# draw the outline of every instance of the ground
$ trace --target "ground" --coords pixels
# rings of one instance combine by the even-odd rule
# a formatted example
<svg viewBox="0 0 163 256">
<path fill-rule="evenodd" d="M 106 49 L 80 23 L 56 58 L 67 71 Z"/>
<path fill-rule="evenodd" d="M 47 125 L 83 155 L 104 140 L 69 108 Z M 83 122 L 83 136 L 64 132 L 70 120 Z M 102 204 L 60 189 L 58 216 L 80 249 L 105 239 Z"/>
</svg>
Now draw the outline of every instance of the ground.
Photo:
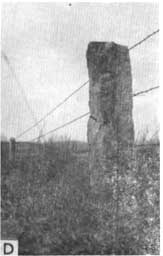
<svg viewBox="0 0 163 256">
<path fill-rule="evenodd" d="M 109 254 L 113 253 L 112 245 L 107 239 L 102 242 L 97 239 L 94 235 L 101 220 L 98 209 L 93 203 L 90 191 L 87 145 L 81 144 L 77 147 L 72 147 L 71 143 L 63 143 L 48 142 L 43 152 L 37 156 L 30 156 L 29 153 L 14 163 L 8 162 L 2 166 L 2 239 L 19 239 L 19 254 L 96 254 Z M 117 250 L 120 254 L 159 254 L 159 145 L 147 145 L 143 146 L 135 147 L 136 157 L 136 166 L 135 175 L 137 182 L 135 188 L 135 198 L 136 202 L 135 221 L 137 228 L 135 229 L 128 224 L 123 229 L 119 229 L 119 244 Z"/>
</svg>

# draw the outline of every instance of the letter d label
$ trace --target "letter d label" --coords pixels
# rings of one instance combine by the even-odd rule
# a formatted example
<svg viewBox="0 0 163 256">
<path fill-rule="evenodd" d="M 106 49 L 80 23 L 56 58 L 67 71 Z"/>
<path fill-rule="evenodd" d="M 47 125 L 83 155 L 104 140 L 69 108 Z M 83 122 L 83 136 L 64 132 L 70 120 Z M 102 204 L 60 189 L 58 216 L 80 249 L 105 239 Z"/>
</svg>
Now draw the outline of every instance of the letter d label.
<svg viewBox="0 0 163 256">
<path fill-rule="evenodd" d="M 18 241 L 14 240 L 2 240 L 0 241 L 1 245 L 1 250 L 0 248 L 1 254 L 3 256 L 18 256 Z"/>
<path fill-rule="evenodd" d="M 14 252 L 14 248 L 13 244 L 9 243 L 4 243 L 4 248 L 3 246 L 4 250 L 4 255 L 9 255 L 13 253 Z"/>
</svg>

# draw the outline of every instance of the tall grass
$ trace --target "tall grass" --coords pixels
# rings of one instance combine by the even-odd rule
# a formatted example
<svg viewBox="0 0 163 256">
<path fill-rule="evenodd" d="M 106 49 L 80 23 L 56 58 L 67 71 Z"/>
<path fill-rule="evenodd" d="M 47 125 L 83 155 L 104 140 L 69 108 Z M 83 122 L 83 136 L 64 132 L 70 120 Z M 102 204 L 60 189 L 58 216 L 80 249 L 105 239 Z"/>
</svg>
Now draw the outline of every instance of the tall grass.
<svg viewBox="0 0 163 256">
<path fill-rule="evenodd" d="M 111 245 L 109 241 L 100 242 L 95 238 L 94 234 L 98 227 L 99 223 L 98 209 L 93 205 L 90 192 L 87 147 L 85 143 L 72 141 L 68 138 L 52 138 L 42 144 L 42 152 L 39 156 L 32 157 L 28 154 L 21 159 L 16 165 L 7 165 L 8 170 L 4 171 L 2 177 L 2 239 L 19 239 L 19 254 L 101 254 L 103 253 L 108 254 L 112 252 Z M 140 211 L 138 214 L 139 232 L 140 236 L 138 245 L 133 239 L 131 235 L 127 235 L 123 229 L 120 235 L 123 245 L 123 252 L 133 254 L 158 253 L 159 235 L 159 154 L 157 146 L 151 146 L 150 148 L 138 147 L 136 153 L 138 190 L 136 196 Z M 144 138 L 142 142 L 147 144 Z"/>
</svg>

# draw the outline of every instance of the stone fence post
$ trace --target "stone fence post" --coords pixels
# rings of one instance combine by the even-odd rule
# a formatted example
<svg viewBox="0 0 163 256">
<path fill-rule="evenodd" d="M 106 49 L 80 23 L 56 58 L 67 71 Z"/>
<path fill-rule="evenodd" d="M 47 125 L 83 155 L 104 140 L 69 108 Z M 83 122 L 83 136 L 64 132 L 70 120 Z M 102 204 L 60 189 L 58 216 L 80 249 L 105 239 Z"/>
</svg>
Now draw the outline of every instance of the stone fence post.
<svg viewBox="0 0 163 256">
<path fill-rule="evenodd" d="M 90 180 L 92 190 L 96 203 L 97 207 L 106 210 L 101 220 L 101 226 L 98 230 L 97 235 L 99 240 L 105 239 L 108 232 L 110 235 L 109 240 L 111 244 L 117 246 L 118 226 L 118 221 L 119 211 L 125 210 L 121 204 L 120 195 L 124 193 L 120 190 L 123 187 L 119 184 L 122 180 L 126 181 L 125 178 L 131 172 L 134 138 L 134 130 L 132 114 L 133 103 L 132 92 L 132 81 L 130 61 L 128 48 L 114 43 L 96 42 L 92 42 L 88 44 L 87 55 L 87 62 L 89 77 L 89 99 L 90 117 L 88 123 L 88 128 L 87 132 L 89 148 L 89 158 Z"/>
<path fill-rule="evenodd" d="M 16 153 L 16 142 L 15 138 L 10 138 L 9 145 L 9 161 L 15 162 L 13 161 L 15 161 Z"/>
</svg>

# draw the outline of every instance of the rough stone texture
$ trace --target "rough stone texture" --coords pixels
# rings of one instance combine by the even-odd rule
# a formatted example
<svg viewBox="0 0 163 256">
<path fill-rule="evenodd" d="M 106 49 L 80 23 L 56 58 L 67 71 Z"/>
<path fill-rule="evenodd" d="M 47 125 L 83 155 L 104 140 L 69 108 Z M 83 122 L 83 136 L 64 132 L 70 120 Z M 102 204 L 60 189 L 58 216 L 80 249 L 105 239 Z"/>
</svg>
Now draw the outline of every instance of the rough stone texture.
<svg viewBox="0 0 163 256">
<path fill-rule="evenodd" d="M 88 45 L 87 56 L 87 61 L 89 73 L 90 88 L 89 89 L 89 97 L 90 116 L 88 124 L 88 142 L 90 146 L 90 161 L 91 181 L 91 185 L 98 188 L 109 181 L 109 174 L 115 169 L 120 171 L 124 164 L 126 168 L 131 156 L 134 139 L 134 132 L 132 114 L 132 85 L 131 70 L 128 47 L 118 45 L 114 43 L 92 42 Z"/>
<path fill-rule="evenodd" d="M 90 180 L 93 193 L 97 195 L 96 199 L 98 198 L 96 204 L 103 204 L 103 207 L 110 208 L 108 212 L 108 217 L 110 214 L 110 223 L 108 228 L 113 228 L 111 226 L 118 217 L 118 208 L 122 208 L 121 203 L 118 197 L 121 192 L 119 190 L 119 181 L 131 172 L 131 168 L 133 152 L 134 135 L 134 131 L 132 115 L 132 111 L 133 105 L 132 100 L 132 81 L 130 61 L 128 48 L 124 46 L 118 45 L 112 42 L 108 43 L 102 42 L 92 42 L 88 44 L 87 57 L 87 63 L 89 75 L 89 97 L 90 117 L 88 123 L 88 129 L 87 133 L 89 146 L 89 158 Z M 104 225 L 107 226 L 107 220 Z"/>
</svg>

